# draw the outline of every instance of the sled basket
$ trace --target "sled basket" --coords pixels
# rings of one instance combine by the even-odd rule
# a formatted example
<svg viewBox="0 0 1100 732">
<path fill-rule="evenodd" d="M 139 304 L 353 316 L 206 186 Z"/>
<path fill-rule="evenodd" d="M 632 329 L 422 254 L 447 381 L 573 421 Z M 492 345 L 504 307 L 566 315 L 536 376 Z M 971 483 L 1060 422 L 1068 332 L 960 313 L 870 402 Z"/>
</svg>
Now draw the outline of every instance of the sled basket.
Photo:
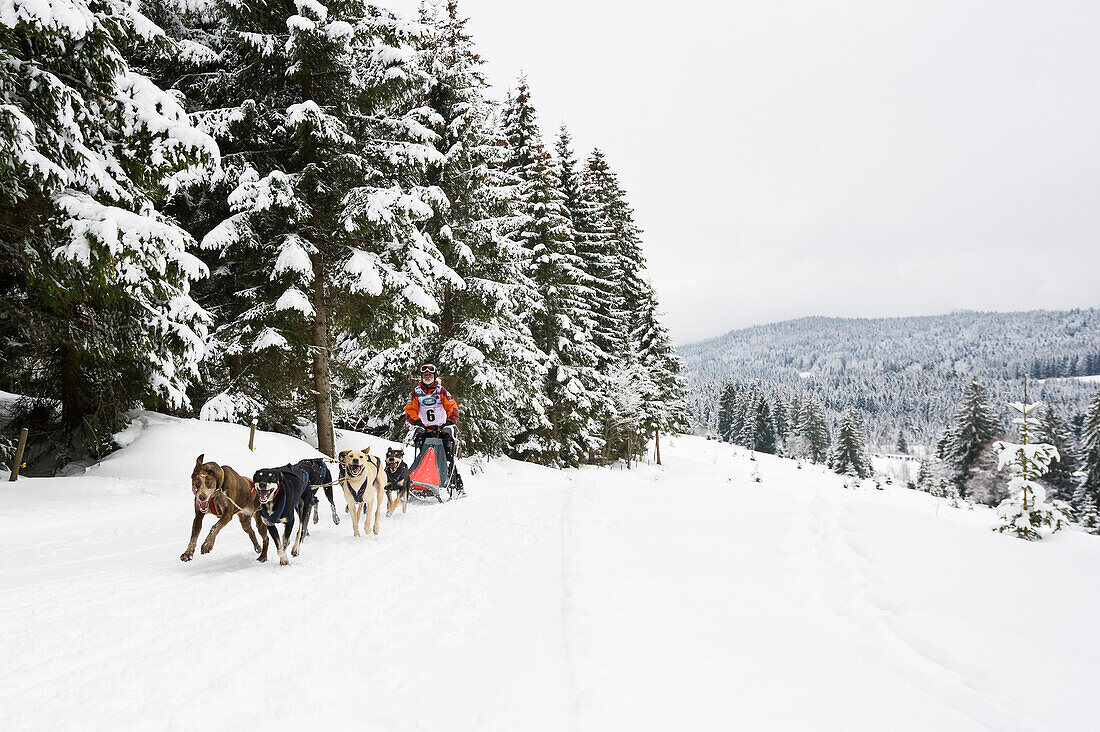
<svg viewBox="0 0 1100 732">
<path fill-rule="evenodd" d="M 421 496 L 429 494 L 441 502 L 445 499 L 441 496 L 449 489 L 450 477 L 448 463 L 445 448 L 442 439 L 433 437 L 425 438 L 409 472 L 410 491 Z"/>
</svg>

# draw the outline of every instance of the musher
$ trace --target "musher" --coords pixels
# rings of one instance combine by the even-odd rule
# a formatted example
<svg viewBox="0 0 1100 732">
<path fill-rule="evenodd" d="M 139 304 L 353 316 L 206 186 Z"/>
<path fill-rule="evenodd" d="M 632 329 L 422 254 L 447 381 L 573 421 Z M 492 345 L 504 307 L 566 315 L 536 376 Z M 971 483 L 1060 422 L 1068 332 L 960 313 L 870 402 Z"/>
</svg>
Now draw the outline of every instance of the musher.
<svg viewBox="0 0 1100 732">
<path fill-rule="evenodd" d="M 418 451 L 428 430 L 438 431 L 443 441 L 449 464 L 454 468 L 454 486 L 457 493 L 463 493 L 463 481 L 454 463 L 456 440 L 456 425 L 459 414 L 459 409 L 456 401 L 438 380 L 436 367 L 432 364 L 423 364 L 420 371 L 420 381 L 413 391 L 405 409 L 406 419 L 413 426 L 420 427 L 414 439 Z"/>
</svg>

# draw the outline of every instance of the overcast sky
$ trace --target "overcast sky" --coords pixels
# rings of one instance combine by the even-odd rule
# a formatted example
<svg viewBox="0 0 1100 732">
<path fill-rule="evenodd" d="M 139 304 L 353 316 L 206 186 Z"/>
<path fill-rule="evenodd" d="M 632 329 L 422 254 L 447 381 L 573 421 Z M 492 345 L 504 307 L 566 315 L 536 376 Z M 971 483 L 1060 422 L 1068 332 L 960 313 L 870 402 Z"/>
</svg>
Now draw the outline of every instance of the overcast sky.
<svg viewBox="0 0 1100 732">
<path fill-rule="evenodd" d="M 630 195 L 645 236 L 650 272 L 676 341 L 690 342 L 745 326 L 807 315 L 872 316 L 931 314 L 961 309 L 1003 310 L 1100 306 L 1100 2 L 928 0 L 730 0 L 726 2 L 617 0 L 462 0 L 460 7 L 483 54 L 498 99 L 524 69 L 544 131 L 549 137 L 566 121 L 582 158 L 594 144 L 604 149 Z M 398 12 L 414 12 L 418 0 L 380 0 Z"/>
</svg>

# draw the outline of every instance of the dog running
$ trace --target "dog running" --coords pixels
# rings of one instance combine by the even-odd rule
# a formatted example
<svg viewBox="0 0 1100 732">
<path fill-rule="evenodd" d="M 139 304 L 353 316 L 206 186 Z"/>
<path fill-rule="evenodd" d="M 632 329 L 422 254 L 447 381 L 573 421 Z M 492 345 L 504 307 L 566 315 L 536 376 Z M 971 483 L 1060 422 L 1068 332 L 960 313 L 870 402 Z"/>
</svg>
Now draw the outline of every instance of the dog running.
<svg viewBox="0 0 1100 732">
<path fill-rule="evenodd" d="M 213 548 L 215 540 L 220 531 L 236 516 L 251 541 L 260 561 L 266 561 L 268 549 L 268 534 L 263 529 L 259 513 L 260 509 L 257 493 L 251 482 L 237 473 L 232 467 L 212 462 L 204 462 L 204 453 L 196 459 L 191 478 L 195 513 L 189 545 L 179 558 L 185 562 L 192 560 L 196 544 L 205 516 L 209 513 L 218 519 L 200 548 L 201 554 L 208 554 Z M 262 549 L 250 522 L 253 518 L 263 538 Z"/>
<path fill-rule="evenodd" d="M 364 515 L 364 533 L 371 533 L 371 514 L 374 513 L 373 534 L 380 534 L 380 519 L 381 505 L 385 496 L 386 474 L 381 467 L 381 460 L 369 456 L 370 447 L 362 450 L 342 450 L 339 455 L 340 473 L 340 481 L 348 505 L 353 527 L 353 536 L 360 537 L 359 524 L 359 516 Z"/>
<path fill-rule="evenodd" d="M 288 465 L 276 468 L 267 468 L 256 471 L 253 478 L 260 507 L 260 516 L 276 545 L 281 565 L 289 564 L 287 553 L 296 518 L 300 522 L 291 553 L 295 558 L 299 554 L 303 532 L 312 509 L 317 483 L 311 483 L 311 475 L 306 460 L 294 465 Z M 284 528 L 281 537 L 278 528 L 281 523 Z"/>
<path fill-rule="evenodd" d="M 401 505 L 402 513 L 406 513 L 409 495 L 409 466 L 403 461 L 404 450 L 389 448 L 387 451 L 385 461 L 387 508 L 386 517 L 392 516 L 397 506 Z"/>
</svg>

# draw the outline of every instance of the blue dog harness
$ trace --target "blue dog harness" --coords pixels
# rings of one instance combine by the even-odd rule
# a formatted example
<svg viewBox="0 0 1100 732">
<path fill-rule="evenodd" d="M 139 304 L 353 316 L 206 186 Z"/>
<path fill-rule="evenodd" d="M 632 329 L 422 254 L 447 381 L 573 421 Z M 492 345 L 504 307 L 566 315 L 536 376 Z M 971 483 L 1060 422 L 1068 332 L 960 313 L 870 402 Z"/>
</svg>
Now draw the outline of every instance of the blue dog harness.
<svg viewBox="0 0 1100 732">
<path fill-rule="evenodd" d="M 282 520 L 285 512 L 286 504 L 286 494 L 281 485 L 277 490 L 281 495 L 281 502 L 278 514 L 273 516 L 267 513 L 266 508 L 263 507 L 268 504 L 262 504 L 260 512 L 262 520 L 268 525 L 273 526 Z"/>
</svg>

